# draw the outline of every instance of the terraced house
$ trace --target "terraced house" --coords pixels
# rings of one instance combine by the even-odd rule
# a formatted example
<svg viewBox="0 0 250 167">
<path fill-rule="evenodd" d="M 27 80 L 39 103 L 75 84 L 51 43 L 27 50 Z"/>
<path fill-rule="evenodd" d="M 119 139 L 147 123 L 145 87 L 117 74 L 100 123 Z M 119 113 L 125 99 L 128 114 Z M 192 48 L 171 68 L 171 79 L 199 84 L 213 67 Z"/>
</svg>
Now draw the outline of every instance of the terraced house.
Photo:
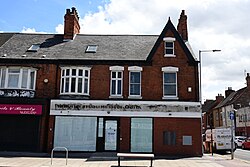
<svg viewBox="0 0 250 167">
<path fill-rule="evenodd" d="M 64 18 L 64 34 L 40 34 L 0 33 L 0 149 L 6 151 L 24 151 L 47 152 L 56 147 L 67 147 L 70 151 L 93 152 L 143 152 L 154 153 L 158 155 L 202 155 L 201 138 L 201 108 L 199 100 L 199 90 L 198 63 L 188 42 L 187 17 L 184 11 L 181 12 L 177 28 L 168 20 L 160 35 L 96 35 L 80 34 L 79 18 L 76 9 L 67 9 Z"/>
</svg>

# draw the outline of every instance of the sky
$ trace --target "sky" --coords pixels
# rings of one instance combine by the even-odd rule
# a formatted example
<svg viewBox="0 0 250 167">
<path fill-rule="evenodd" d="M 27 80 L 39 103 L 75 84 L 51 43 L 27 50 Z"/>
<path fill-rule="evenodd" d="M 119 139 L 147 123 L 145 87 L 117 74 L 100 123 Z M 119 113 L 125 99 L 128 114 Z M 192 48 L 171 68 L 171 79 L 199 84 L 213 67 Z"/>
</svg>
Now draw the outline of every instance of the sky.
<svg viewBox="0 0 250 167">
<path fill-rule="evenodd" d="M 176 27 L 181 10 L 185 10 L 188 18 L 188 39 L 196 56 L 199 57 L 199 51 L 219 49 L 221 52 L 201 52 L 202 96 L 202 100 L 213 99 L 219 94 L 224 95 L 225 91 L 228 87 L 232 87 L 233 90 L 237 90 L 246 86 L 246 73 L 250 73 L 250 0 L 153 0 L 9 0 L 1 2 L 0 11 L 0 32 L 44 33 L 63 33 L 63 29 L 64 15 L 67 8 L 76 7 L 80 18 L 81 34 L 122 34 L 159 35 L 170 17 L 172 22 Z"/>
</svg>

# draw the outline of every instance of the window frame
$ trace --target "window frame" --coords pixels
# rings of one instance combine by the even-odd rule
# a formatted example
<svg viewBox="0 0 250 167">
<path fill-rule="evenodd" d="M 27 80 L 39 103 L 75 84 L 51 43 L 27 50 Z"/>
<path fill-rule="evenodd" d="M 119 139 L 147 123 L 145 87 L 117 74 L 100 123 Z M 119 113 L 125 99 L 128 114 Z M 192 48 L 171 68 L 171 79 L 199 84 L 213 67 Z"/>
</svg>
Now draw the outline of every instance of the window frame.
<svg viewBox="0 0 250 167">
<path fill-rule="evenodd" d="M 177 139 L 176 134 L 176 132 L 174 131 L 163 131 L 163 145 L 172 146 L 176 146 Z"/>
<path fill-rule="evenodd" d="M 164 43 L 164 57 L 176 57 L 175 52 L 175 43 L 174 45 L 175 41 L 175 38 L 171 37 L 166 37 L 163 39 Z M 168 44 L 166 43 L 171 43 L 172 45 L 172 47 L 165 46 Z M 172 52 L 170 55 L 169 53 L 168 55 L 167 50 L 171 50 Z"/>
<path fill-rule="evenodd" d="M 0 67 L 0 89 L 12 89 L 29 90 L 35 90 L 36 86 L 36 78 L 37 70 L 36 68 L 28 67 L 21 67 L 17 66 L 3 67 L 4 66 Z M 10 82 L 9 79 L 11 75 L 16 75 L 17 77 L 17 86 L 12 86 L 14 87 L 9 86 Z M 10 70 L 11 70 L 16 70 L 20 72 L 16 73 L 10 72 Z M 24 87 L 23 82 L 25 80 L 27 80 L 26 84 Z M 34 74 L 33 79 L 31 74 Z M 23 72 L 26 71 L 27 71 L 26 74 Z M 2 78 L 3 76 L 4 74 L 4 79 Z M 25 79 L 24 76 L 25 75 L 26 75 Z M 33 83 L 31 82 L 33 81 Z M 31 84 L 32 83 L 32 86 Z"/>
<path fill-rule="evenodd" d="M 192 146 L 193 144 L 192 145 L 193 139 L 191 138 L 194 138 L 190 135 L 185 135 L 183 136 L 182 137 L 182 145 L 187 146 Z"/>
<path fill-rule="evenodd" d="M 178 67 L 174 67 L 168 66 L 170 67 L 162 67 L 163 77 L 163 98 L 161 99 L 176 99 L 174 100 L 178 99 L 178 77 L 177 72 L 178 74 L 179 69 Z M 164 88 L 166 84 L 165 81 L 165 77 L 163 76 L 167 73 L 171 74 L 175 74 L 175 76 L 176 80 L 174 84 L 175 84 L 175 88 L 176 94 L 174 95 L 166 95 L 165 92 L 165 88 Z M 171 84 L 172 86 L 172 83 Z"/>
<path fill-rule="evenodd" d="M 141 93 L 141 89 L 142 83 L 141 85 L 142 71 L 142 67 L 134 66 L 130 66 L 132 67 L 128 67 L 129 75 L 129 94 L 128 98 L 134 99 L 133 98 L 137 99 L 141 99 L 142 98 Z M 140 78 L 138 79 L 140 79 L 139 83 L 131 83 L 131 73 L 138 73 L 140 74 Z M 137 95 L 131 95 L 131 85 L 133 84 L 139 84 L 139 94 Z"/>
<path fill-rule="evenodd" d="M 89 96 L 90 88 L 90 73 L 91 67 L 80 67 L 72 66 L 70 67 L 61 67 L 61 71 L 60 88 L 60 95 L 84 95 Z M 79 82 L 80 78 L 82 80 L 81 83 L 81 92 L 79 92 L 78 85 L 79 87 Z M 74 91 L 72 91 L 72 83 L 73 81 L 75 85 L 74 87 Z M 68 91 L 66 91 L 67 81 L 68 79 Z M 82 70 L 82 76 L 79 75 L 79 71 Z M 75 70 L 75 75 L 71 74 L 74 73 L 71 71 Z M 67 70 L 69 70 L 69 74 L 67 76 Z M 87 81 L 86 86 L 85 83 L 86 79 Z M 86 77 L 86 73 L 87 71 L 87 75 Z M 74 82 L 73 80 L 74 78 Z M 86 89 L 86 93 L 85 91 Z"/>
<path fill-rule="evenodd" d="M 110 69 L 110 94 L 109 98 L 123 98 L 123 75 L 124 67 L 120 66 L 111 66 Z M 113 95 L 112 90 L 113 82 L 111 81 L 115 81 L 115 92 Z M 119 81 L 121 81 L 121 88 L 120 92 L 122 93 L 118 94 L 119 90 L 118 89 L 119 86 L 118 86 Z M 113 78 L 112 75 L 113 73 L 117 73 L 114 75 L 117 77 Z M 121 78 L 118 77 L 118 73 L 121 73 Z"/>
</svg>

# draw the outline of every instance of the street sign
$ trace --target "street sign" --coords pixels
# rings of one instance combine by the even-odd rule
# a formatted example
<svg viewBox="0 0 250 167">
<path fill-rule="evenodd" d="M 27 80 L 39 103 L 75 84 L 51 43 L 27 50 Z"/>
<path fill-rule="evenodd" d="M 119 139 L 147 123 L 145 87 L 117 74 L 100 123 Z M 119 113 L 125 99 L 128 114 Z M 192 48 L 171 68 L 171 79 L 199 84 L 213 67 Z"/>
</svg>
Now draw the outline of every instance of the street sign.
<svg viewBox="0 0 250 167">
<path fill-rule="evenodd" d="M 234 120 L 234 113 L 232 112 L 230 112 L 230 116 L 229 114 L 230 118 L 230 120 Z"/>
</svg>

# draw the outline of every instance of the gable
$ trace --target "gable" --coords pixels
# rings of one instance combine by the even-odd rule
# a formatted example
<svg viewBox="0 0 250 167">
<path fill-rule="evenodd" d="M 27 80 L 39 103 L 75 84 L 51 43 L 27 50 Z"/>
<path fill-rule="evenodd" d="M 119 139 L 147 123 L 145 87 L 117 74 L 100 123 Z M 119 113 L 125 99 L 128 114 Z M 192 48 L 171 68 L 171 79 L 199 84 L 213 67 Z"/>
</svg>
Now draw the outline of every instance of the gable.
<svg viewBox="0 0 250 167">
<path fill-rule="evenodd" d="M 173 33 L 174 37 L 176 40 L 180 45 L 184 52 L 187 57 L 187 58 L 191 64 L 196 65 L 198 64 L 198 61 L 196 61 L 193 55 L 190 50 L 187 46 L 178 32 L 172 23 L 170 19 L 169 19 L 166 25 L 158 38 L 149 55 L 147 58 L 147 61 L 151 61 L 153 57 L 156 52 L 156 51 L 160 46 L 160 45 L 164 38 L 168 30 L 169 30 Z"/>
</svg>

